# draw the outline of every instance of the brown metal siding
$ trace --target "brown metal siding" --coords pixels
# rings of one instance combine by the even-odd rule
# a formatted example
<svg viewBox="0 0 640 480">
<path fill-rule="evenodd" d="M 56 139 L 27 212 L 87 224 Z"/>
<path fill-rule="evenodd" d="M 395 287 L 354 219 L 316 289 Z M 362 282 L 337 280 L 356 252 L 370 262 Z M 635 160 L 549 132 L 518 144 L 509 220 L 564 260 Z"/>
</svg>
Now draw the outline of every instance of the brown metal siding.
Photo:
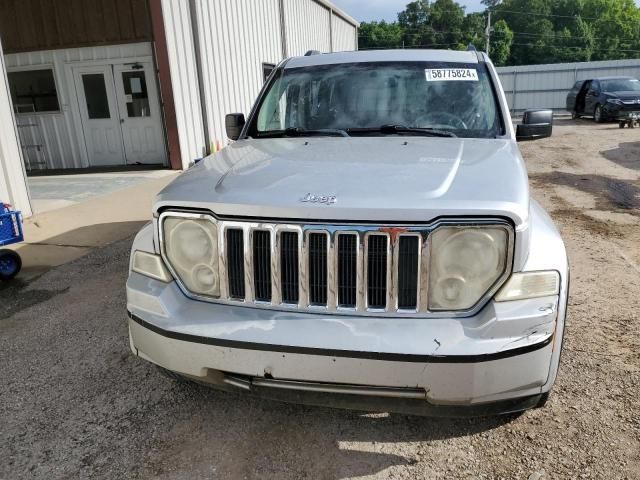
<svg viewBox="0 0 640 480">
<path fill-rule="evenodd" d="M 0 0 L 0 34 L 3 42 L 5 53 L 10 53 L 103 45 L 151 41 L 151 24 L 147 0 Z"/>
</svg>

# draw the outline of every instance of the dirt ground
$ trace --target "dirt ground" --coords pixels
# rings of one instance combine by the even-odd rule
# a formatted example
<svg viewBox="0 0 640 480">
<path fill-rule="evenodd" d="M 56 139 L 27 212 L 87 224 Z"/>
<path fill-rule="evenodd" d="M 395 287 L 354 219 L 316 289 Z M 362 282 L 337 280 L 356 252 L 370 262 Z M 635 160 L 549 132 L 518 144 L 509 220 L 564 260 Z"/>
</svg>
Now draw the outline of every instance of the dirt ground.
<svg viewBox="0 0 640 480">
<path fill-rule="evenodd" d="M 154 478 L 165 479 L 341 479 L 345 478 L 442 479 L 640 479 L 640 130 L 619 130 L 616 124 L 596 125 L 587 120 L 557 122 L 553 138 L 521 145 L 530 173 L 533 196 L 552 214 L 566 241 L 572 264 L 572 286 L 565 348 L 558 382 L 546 408 L 513 417 L 452 420 L 354 412 L 282 404 L 214 391 L 200 386 L 172 382 L 129 352 L 125 316 L 124 284 L 130 241 L 116 243 L 48 273 L 30 283 L 0 287 L 0 479 Z"/>
</svg>

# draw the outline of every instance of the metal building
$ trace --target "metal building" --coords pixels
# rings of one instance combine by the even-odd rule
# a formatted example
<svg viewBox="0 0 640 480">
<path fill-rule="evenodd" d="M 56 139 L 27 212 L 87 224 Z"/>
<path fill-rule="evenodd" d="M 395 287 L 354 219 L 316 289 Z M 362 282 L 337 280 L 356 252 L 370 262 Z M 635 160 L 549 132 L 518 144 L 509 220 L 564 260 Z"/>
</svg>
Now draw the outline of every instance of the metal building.
<svg viewBox="0 0 640 480">
<path fill-rule="evenodd" d="M 511 111 L 517 115 L 527 109 L 536 108 L 549 108 L 559 112 L 566 111 L 566 100 L 567 94 L 576 81 L 607 76 L 629 76 L 640 78 L 640 59 L 550 64 L 504 67 L 498 67 L 497 70 L 506 95 Z"/>
<path fill-rule="evenodd" d="M 268 73 L 285 57 L 303 54 L 312 49 L 327 52 L 357 49 L 357 22 L 326 0 L 86 0 L 49 0 L 45 2 L 26 2 L 22 0 L 3 0 L 0 4 L 0 38 L 3 44 L 8 83 L 24 164 L 26 171 L 136 165 L 156 165 L 181 169 L 227 142 L 224 130 L 224 114 L 234 112 L 248 112 Z M 3 166 L 1 173 L 6 176 L 9 170 Z"/>
</svg>

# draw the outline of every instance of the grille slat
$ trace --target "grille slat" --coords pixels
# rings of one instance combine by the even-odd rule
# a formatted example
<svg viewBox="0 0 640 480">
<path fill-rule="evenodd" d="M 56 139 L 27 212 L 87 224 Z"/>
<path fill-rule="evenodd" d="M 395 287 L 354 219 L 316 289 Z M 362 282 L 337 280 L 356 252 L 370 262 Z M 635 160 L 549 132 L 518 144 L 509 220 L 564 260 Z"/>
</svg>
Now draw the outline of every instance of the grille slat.
<svg viewBox="0 0 640 480">
<path fill-rule="evenodd" d="M 399 241 L 398 264 L 398 309 L 417 309 L 417 303 L 418 273 L 419 259 L 419 238 L 414 236 L 412 237 L 400 237 Z"/>
<path fill-rule="evenodd" d="M 367 293 L 368 307 L 374 309 L 382 309 L 386 308 L 387 302 L 387 270 L 388 248 L 388 237 L 380 235 L 372 235 L 368 237 L 367 264 L 368 269 L 367 282 Z"/>
<path fill-rule="evenodd" d="M 338 268 L 338 306 L 345 308 L 355 308 L 357 301 L 357 235 L 353 234 L 342 234 L 338 236 L 338 258 L 337 262 Z"/>
<path fill-rule="evenodd" d="M 281 236 L 280 259 L 282 297 L 283 303 L 292 304 L 298 303 L 299 297 L 299 284 L 298 257 L 299 253 L 298 248 L 298 234 L 295 232 L 282 232 Z"/>
<path fill-rule="evenodd" d="M 327 273 L 328 266 L 327 262 L 328 238 L 326 234 L 320 233 L 310 233 L 308 238 L 309 246 L 309 301 L 310 305 L 319 306 L 327 306 L 327 290 L 328 284 L 327 280 L 328 272 Z"/>
<path fill-rule="evenodd" d="M 253 253 L 254 279 L 255 299 L 258 301 L 267 302 L 271 301 L 272 288 L 271 279 L 271 251 L 270 232 L 266 231 L 258 230 L 253 232 Z"/>
<path fill-rule="evenodd" d="M 244 263 L 244 245 L 243 230 L 239 229 L 227 229 L 226 234 L 227 260 L 227 271 L 229 294 L 230 297 L 237 300 L 245 300 L 245 278 Z"/>
</svg>

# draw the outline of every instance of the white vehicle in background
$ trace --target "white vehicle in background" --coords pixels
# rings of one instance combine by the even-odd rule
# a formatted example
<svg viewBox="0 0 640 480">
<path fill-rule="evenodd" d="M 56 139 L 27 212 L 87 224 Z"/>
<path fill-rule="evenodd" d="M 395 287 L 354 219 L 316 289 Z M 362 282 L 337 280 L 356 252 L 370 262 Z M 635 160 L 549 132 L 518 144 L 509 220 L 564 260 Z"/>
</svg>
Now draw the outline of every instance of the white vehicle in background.
<svg viewBox="0 0 640 480">
<path fill-rule="evenodd" d="M 131 348 L 135 354 L 174 374 L 229 390 L 240 390 L 279 400 L 362 409 L 449 416 L 507 413 L 544 405 L 557 376 L 562 345 L 569 285 L 569 269 L 564 244 L 547 213 L 530 197 L 527 174 L 516 141 L 548 137 L 552 129 L 551 111 L 526 111 L 523 123 L 514 129 L 497 73 L 486 55 L 476 52 L 401 50 L 312 55 L 284 60 L 271 76 L 250 115 L 232 114 L 227 117 L 228 136 L 236 142 L 188 170 L 156 197 L 153 222 L 142 229 L 134 241 L 127 291 Z"/>
</svg>

